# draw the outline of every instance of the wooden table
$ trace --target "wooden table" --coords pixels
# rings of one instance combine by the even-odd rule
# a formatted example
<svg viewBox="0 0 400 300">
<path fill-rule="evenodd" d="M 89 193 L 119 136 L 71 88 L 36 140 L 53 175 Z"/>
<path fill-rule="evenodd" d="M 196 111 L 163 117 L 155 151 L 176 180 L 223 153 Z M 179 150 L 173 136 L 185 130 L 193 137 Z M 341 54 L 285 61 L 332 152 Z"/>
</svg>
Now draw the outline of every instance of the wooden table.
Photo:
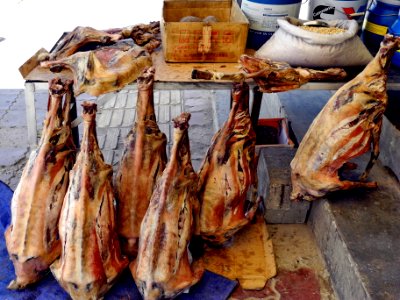
<svg viewBox="0 0 400 300">
<path fill-rule="evenodd" d="M 239 63 L 166 63 L 161 51 L 153 53 L 153 63 L 156 68 L 155 81 L 154 90 L 177 90 L 192 89 L 217 90 L 221 89 L 228 90 L 232 88 L 232 81 L 217 81 L 195 80 L 191 79 L 191 73 L 193 69 L 206 70 L 227 73 L 237 73 L 240 69 Z M 35 100 L 35 92 L 38 90 L 48 90 L 48 80 L 57 76 L 63 78 L 71 79 L 72 75 L 70 71 L 65 71 L 55 74 L 38 66 L 25 75 L 25 95 L 26 113 L 28 136 L 28 142 L 31 147 L 37 145 L 37 126 Z M 252 87 L 253 105 L 251 111 L 252 122 L 256 126 L 259 115 L 261 105 L 262 95 L 252 80 L 248 83 Z M 345 82 L 310 82 L 300 87 L 303 90 L 335 90 L 341 87 Z M 400 90 L 400 71 L 392 69 L 390 73 L 388 83 L 388 90 Z M 138 89 L 136 83 L 132 83 L 122 89 L 126 90 Z"/>
</svg>

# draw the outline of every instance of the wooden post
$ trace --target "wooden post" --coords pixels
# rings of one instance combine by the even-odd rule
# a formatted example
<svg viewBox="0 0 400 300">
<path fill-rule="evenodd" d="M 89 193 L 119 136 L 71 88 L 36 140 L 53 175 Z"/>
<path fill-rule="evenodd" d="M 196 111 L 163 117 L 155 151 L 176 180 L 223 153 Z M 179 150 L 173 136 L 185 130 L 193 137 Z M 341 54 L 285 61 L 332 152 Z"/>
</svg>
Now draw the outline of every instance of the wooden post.
<svg viewBox="0 0 400 300">
<path fill-rule="evenodd" d="M 28 136 L 28 144 L 31 149 L 37 146 L 37 126 L 36 119 L 35 96 L 35 84 L 32 82 L 27 82 L 29 81 L 25 82 L 25 96 L 26 116 Z"/>
<path fill-rule="evenodd" d="M 251 119 L 252 121 L 253 129 L 256 130 L 258 123 L 260 113 L 261 105 L 263 94 L 260 90 L 258 86 L 255 86 L 253 89 L 253 102 L 251 112 Z"/>
<path fill-rule="evenodd" d="M 71 100 L 70 113 L 69 111 L 70 116 L 70 120 L 74 121 L 75 120 L 77 119 L 77 106 L 76 99 L 74 95 L 74 94 L 73 90 L 71 96 Z M 80 148 L 79 133 L 78 123 L 76 126 L 73 126 L 72 129 L 73 140 L 77 148 Z"/>
</svg>

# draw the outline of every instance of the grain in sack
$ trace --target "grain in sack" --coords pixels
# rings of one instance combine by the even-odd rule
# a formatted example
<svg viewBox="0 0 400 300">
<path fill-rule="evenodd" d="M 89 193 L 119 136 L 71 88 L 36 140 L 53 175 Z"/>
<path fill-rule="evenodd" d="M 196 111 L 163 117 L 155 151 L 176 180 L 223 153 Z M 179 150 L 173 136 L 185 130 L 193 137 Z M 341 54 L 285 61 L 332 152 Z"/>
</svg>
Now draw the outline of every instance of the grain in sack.
<svg viewBox="0 0 400 300">
<path fill-rule="evenodd" d="M 267 58 L 276 61 L 284 61 L 293 66 L 314 67 L 334 67 L 365 66 L 372 58 L 372 56 L 357 34 L 358 30 L 358 23 L 354 20 L 323 20 L 329 27 L 320 27 L 302 26 L 306 21 L 290 17 L 285 17 L 278 20 L 279 29 L 273 35 L 255 54 L 256 57 L 263 58 Z"/>
</svg>

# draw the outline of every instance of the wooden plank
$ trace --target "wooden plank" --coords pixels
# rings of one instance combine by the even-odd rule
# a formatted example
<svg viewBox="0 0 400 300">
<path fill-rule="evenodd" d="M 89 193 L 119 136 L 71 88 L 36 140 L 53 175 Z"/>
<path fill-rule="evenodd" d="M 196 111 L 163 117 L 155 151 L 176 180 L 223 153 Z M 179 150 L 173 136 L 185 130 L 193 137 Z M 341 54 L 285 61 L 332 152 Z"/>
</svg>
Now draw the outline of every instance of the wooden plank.
<svg viewBox="0 0 400 300">
<path fill-rule="evenodd" d="M 193 69 L 204 70 L 210 70 L 215 72 L 232 73 L 236 73 L 240 71 L 240 63 L 176 63 L 178 62 L 171 63 L 167 63 L 164 58 L 164 55 L 162 51 L 157 51 L 152 55 L 153 63 L 156 69 L 155 78 L 156 82 L 169 82 L 192 83 L 213 83 L 213 81 L 207 80 L 199 80 L 191 78 L 192 71 Z M 231 81 L 225 80 L 221 80 L 217 83 L 231 83 Z"/>
<path fill-rule="evenodd" d="M 210 70 L 215 72 L 236 73 L 240 71 L 240 67 L 239 63 L 169 63 L 165 62 L 163 53 L 160 49 L 152 54 L 153 64 L 156 68 L 155 81 L 160 82 L 187 83 L 185 82 L 196 83 L 213 83 L 213 81 L 207 80 L 203 80 L 191 79 L 191 73 L 194 68 L 201 70 Z M 27 74 L 24 78 L 25 80 L 30 81 L 46 82 L 55 77 L 59 77 L 62 79 L 74 79 L 71 70 L 64 70 L 59 73 L 52 73 L 47 68 L 43 68 L 38 65 Z M 223 85 L 231 82 L 219 80 L 216 85 Z"/>
<path fill-rule="evenodd" d="M 24 77 L 25 80 L 30 81 L 43 81 L 47 82 L 52 79 L 56 77 L 58 77 L 64 80 L 68 79 L 72 80 L 73 78 L 72 72 L 69 70 L 65 69 L 62 71 L 58 73 L 54 73 L 50 72 L 47 68 L 43 68 L 38 65 L 38 66 L 34 68 L 31 72 Z"/>
<path fill-rule="evenodd" d="M 230 15 L 231 1 L 224 0 L 212 1 L 197 0 L 197 1 L 189 0 L 175 0 L 171 1 L 169 0 L 165 0 L 163 4 L 163 17 L 165 21 L 170 22 L 178 22 L 182 17 L 189 16 L 195 16 L 201 18 L 201 19 L 211 15 L 215 16 L 221 22 L 225 22 L 229 21 Z"/>
<path fill-rule="evenodd" d="M 219 248 L 207 248 L 202 258 L 205 268 L 211 271 L 233 280 L 238 280 L 243 289 L 262 289 L 268 280 L 276 275 L 276 266 L 272 243 L 264 220 L 262 216 L 256 216 L 256 223 L 248 225 L 236 234 L 231 242 L 228 246 Z"/>
</svg>

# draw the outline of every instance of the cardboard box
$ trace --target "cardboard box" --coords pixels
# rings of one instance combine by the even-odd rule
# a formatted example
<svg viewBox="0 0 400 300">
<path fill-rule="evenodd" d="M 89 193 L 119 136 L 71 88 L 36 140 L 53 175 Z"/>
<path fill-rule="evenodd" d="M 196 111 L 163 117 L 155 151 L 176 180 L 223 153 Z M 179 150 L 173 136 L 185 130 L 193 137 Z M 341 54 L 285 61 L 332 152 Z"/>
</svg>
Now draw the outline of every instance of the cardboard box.
<svg viewBox="0 0 400 300">
<path fill-rule="evenodd" d="M 243 13 L 235 0 L 208 0 L 204 1 L 188 0 L 164 0 L 162 17 L 160 26 L 161 26 L 162 41 L 164 57 L 167 62 L 237 62 L 239 58 L 245 51 L 249 22 Z M 217 18 L 218 22 L 179 22 L 185 16 L 195 16 L 203 19 L 208 16 L 213 16 Z"/>
</svg>

